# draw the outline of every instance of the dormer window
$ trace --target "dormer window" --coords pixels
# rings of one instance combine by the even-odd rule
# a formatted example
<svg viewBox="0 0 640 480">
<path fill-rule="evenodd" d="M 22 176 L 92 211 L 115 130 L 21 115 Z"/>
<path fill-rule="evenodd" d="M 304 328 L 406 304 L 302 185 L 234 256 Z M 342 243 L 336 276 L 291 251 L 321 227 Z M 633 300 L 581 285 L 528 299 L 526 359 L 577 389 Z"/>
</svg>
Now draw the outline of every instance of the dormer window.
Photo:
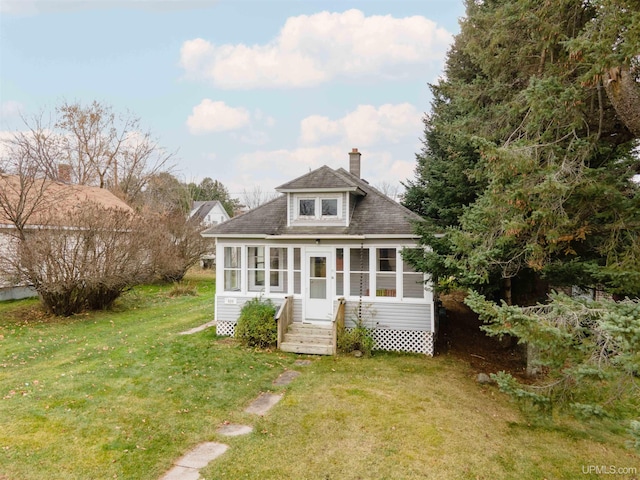
<svg viewBox="0 0 640 480">
<path fill-rule="evenodd" d="M 294 218 L 298 220 L 323 221 L 334 221 L 342 219 L 342 195 L 320 195 L 316 196 L 304 195 L 297 195 L 294 203 L 296 210 Z"/>
<path fill-rule="evenodd" d="M 330 198 L 326 199 L 322 198 L 321 201 L 321 213 L 322 217 L 332 217 L 337 218 L 338 214 L 338 198 Z"/>
<path fill-rule="evenodd" d="M 316 208 L 315 210 L 316 199 L 299 199 L 299 216 L 304 217 L 315 218 Z"/>
</svg>

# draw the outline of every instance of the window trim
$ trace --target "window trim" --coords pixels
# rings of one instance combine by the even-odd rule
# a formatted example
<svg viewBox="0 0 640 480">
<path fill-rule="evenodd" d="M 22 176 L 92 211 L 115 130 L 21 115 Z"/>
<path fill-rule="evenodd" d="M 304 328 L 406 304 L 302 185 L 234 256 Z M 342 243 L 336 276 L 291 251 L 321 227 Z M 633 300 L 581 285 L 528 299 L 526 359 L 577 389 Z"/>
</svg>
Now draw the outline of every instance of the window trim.
<svg viewBox="0 0 640 480">
<path fill-rule="evenodd" d="M 315 221 L 319 222 L 334 221 L 343 221 L 343 203 L 344 199 L 342 194 L 294 194 L 294 210 L 293 221 Z M 322 200 L 336 200 L 336 215 L 322 215 Z M 300 203 L 304 200 L 314 200 L 314 215 L 301 215 L 300 210 L 301 212 Z"/>
</svg>

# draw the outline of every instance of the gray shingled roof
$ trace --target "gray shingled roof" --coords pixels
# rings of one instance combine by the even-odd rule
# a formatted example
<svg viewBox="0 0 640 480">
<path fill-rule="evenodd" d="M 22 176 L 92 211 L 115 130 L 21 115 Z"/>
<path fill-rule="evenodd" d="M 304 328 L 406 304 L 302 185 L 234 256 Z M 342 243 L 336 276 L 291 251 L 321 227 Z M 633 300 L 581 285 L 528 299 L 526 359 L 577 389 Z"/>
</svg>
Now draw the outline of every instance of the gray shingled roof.
<svg viewBox="0 0 640 480">
<path fill-rule="evenodd" d="M 202 221 L 213 208 L 217 204 L 219 203 L 224 211 L 224 208 L 221 203 L 221 202 L 217 200 L 211 201 L 194 201 L 193 204 L 192 211 L 195 210 L 191 217 L 198 221 Z"/>
<path fill-rule="evenodd" d="M 321 189 L 340 189 L 343 191 L 353 191 L 357 190 L 358 186 L 355 182 L 338 174 L 335 170 L 325 165 L 302 176 L 288 182 L 276 188 L 277 191 L 295 191 Z"/>
<path fill-rule="evenodd" d="M 297 190 L 302 184 L 307 185 L 306 189 L 312 191 L 316 174 L 320 186 L 314 188 L 337 188 L 338 182 L 355 187 L 365 196 L 354 196 L 355 203 L 352 207 L 350 226 L 287 226 L 287 196 L 283 195 L 246 213 L 202 232 L 207 236 L 228 235 L 246 236 L 267 235 L 330 235 L 352 235 L 356 236 L 367 235 L 401 235 L 414 236 L 413 222 L 421 219 L 418 215 L 389 198 L 367 183 L 341 168 L 337 170 L 324 166 L 277 188 L 287 190 L 291 188 Z M 332 179 L 333 183 L 327 183 L 327 179 Z"/>
</svg>

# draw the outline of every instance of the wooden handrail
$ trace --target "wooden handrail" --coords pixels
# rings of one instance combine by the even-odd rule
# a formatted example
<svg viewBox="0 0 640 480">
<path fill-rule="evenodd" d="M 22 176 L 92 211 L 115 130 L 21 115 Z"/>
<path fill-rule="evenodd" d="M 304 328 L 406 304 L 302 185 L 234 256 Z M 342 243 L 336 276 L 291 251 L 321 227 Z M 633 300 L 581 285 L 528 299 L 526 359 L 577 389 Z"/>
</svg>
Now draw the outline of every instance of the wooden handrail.
<svg viewBox="0 0 640 480">
<path fill-rule="evenodd" d="M 338 299 L 338 304 L 332 320 L 333 352 L 335 355 L 337 352 L 337 340 L 338 334 L 343 332 L 344 328 L 345 314 L 344 315 L 346 301 L 342 297 Z"/>
<path fill-rule="evenodd" d="M 293 321 L 293 296 L 287 296 L 284 300 L 274 318 L 277 324 L 277 348 L 280 348 L 281 343 L 284 341 L 284 336 L 289 326 Z"/>
</svg>

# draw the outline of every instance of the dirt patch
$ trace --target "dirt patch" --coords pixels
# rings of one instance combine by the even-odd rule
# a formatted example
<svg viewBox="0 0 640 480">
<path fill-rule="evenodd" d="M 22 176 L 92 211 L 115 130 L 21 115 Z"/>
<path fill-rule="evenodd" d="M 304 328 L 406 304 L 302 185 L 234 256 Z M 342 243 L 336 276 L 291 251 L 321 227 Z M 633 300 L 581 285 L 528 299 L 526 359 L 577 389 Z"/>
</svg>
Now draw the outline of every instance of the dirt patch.
<svg viewBox="0 0 640 480">
<path fill-rule="evenodd" d="M 437 345 L 437 354 L 454 356 L 468 362 L 469 366 L 477 373 L 495 373 L 499 371 L 506 371 L 517 377 L 524 378 L 526 370 L 526 363 L 522 346 L 517 345 L 515 339 L 511 342 L 506 339 L 502 341 L 494 337 L 489 337 L 479 328 L 482 324 L 477 315 L 463 303 L 465 295 L 462 291 L 440 296 L 440 298 L 446 310 L 446 317 L 441 319 Z"/>
</svg>

